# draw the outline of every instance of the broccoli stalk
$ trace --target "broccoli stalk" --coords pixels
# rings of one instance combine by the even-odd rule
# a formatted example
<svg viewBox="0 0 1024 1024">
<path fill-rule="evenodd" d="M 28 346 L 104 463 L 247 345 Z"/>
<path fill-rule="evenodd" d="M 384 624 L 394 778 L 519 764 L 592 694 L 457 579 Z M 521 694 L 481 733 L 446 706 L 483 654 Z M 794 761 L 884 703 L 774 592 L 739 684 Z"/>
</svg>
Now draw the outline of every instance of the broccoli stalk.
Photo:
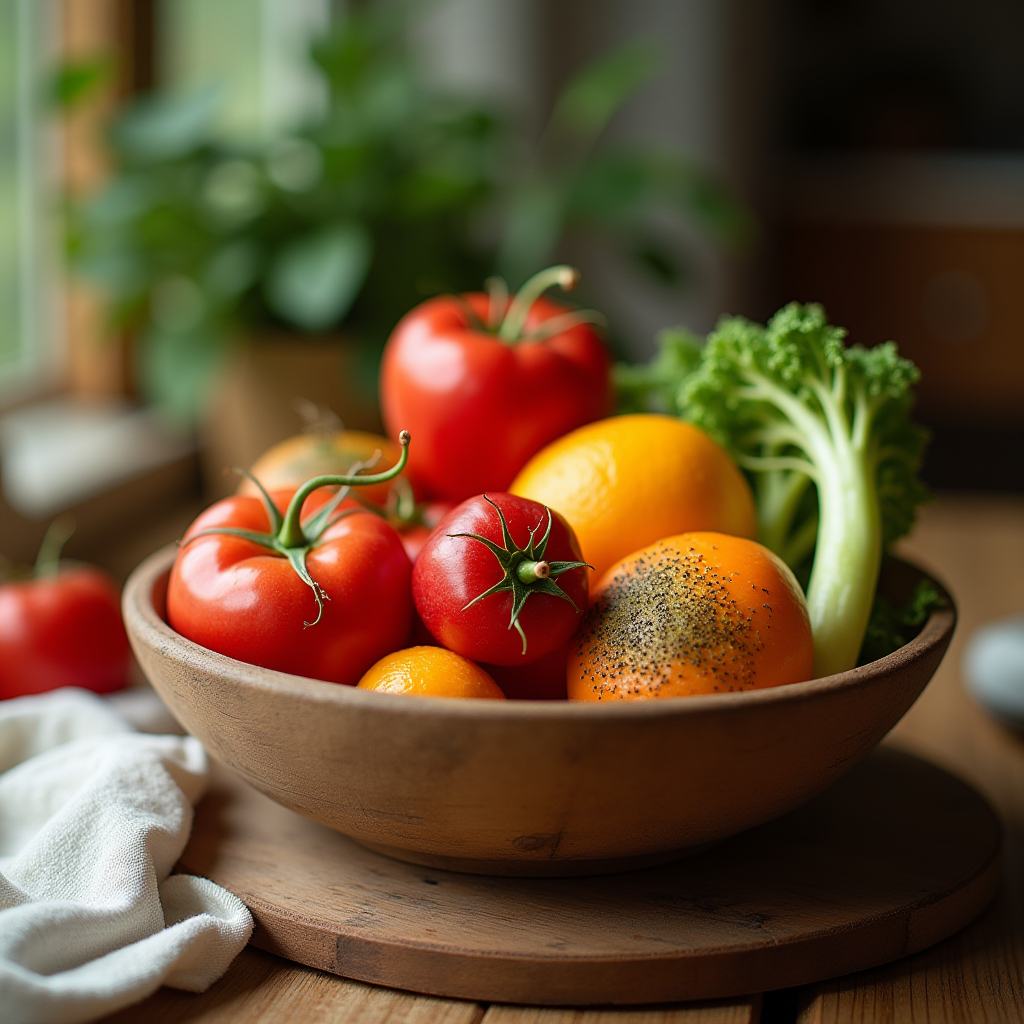
<svg viewBox="0 0 1024 1024">
<path fill-rule="evenodd" d="M 815 645 L 815 675 L 846 670 L 856 665 L 874 599 L 882 553 L 889 543 L 911 529 L 918 504 L 928 495 L 916 476 L 926 440 L 925 431 L 910 420 L 911 388 L 920 375 L 913 363 L 900 357 L 892 341 L 871 349 L 844 346 L 845 330 L 828 324 L 821 306 L 792 304 L 779 311 L 765 327 L 737 317 L 722 319 L 706 342 L 696 369 L 682 380 L 677 400 L 685 416 L 723 443 L 755 480 L 762 541 L 795 567 L 814 550 L 806 596 Z M 810 483 L 815 486 L 817 505 L 807 499 Z"/>
</svg>

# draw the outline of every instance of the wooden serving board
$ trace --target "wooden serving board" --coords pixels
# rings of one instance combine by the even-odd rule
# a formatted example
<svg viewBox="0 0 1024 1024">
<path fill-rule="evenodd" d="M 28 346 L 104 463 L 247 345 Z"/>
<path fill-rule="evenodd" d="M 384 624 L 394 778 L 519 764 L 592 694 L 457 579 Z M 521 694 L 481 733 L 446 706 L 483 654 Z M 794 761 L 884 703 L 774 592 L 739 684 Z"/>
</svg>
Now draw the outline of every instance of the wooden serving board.
<svg viewBox="0 0 1024 1024">
<path fill-rule="evenodd" d="M 827 792 L 791 814 L 674 864 L 627 873 L 583 878 L 511 878 L 456 874 L 393 860 L 281 807 L 223 770 L 200 808 L 180 869 L 208 877 L 243 898 L 257 919 L 253 944 L 298 962 L 351 978 L 431 994 L 487 1001 L 556 1005 L 652 1003 L 723 997 L 810 983 L 894 960 L 940 941 L 972 920 L 992 898 L 998 883 L 1001 845 L 1000 822 L 980 795 L 954 777 L 905 753 L 883 747 Z"/>
</svg>

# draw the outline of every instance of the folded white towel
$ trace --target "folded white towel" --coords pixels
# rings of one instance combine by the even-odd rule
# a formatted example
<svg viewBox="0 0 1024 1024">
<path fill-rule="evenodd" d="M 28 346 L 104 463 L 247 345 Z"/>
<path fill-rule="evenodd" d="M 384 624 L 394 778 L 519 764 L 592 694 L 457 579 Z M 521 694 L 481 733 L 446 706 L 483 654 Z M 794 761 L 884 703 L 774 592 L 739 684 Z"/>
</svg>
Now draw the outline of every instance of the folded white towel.
<svg viewBox="0 0 1024 1024">
<path fill-rule="evenodd" d="M 72 1024 L 92 1020 L 146 997 L 162 985 L 201 992 L 221 976 L 252 934 L 252 918 L 242 901 L 206 879 L 170 874 L 192 829 L 192 805 L 201 798 L 209 776 L 205 752 L 195 738 L 137 734 L 99 698 L 84 691 L 62 690 L 48 695 L 0 701 L 0 1019 L 6 1024 Z"/>
</svg>

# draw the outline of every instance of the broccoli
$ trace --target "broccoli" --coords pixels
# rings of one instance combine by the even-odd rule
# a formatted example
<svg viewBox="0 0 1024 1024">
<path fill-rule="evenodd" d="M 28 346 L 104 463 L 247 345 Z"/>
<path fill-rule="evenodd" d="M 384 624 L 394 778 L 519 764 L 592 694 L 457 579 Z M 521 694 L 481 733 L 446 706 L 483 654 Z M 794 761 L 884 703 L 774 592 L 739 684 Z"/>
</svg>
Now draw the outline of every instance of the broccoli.
<svg viewBox="0 0 1024 1024">
<path fill-rule="evenodd" d="M 844 345 L 845 331 L 828 323 L 822 306 L 791 303 L 774 315 L 765 327 L 737 316 L 721 319 L 703 347 L 695 369 L 681 377 L 676 406 L 686 418 L 722 442 L 754 480 L 763 542 L 796 568 L 814 551 L 806 596 L 815 645 L 815 674 L 821 676 L 855 666 L 872 608 L 883 549 L 913 526 L 917 507 L 929 495 L 916 476 L 928 434 L 909 417 L 918 370 L 890 341 L 870 349 Z"/>
</svg>

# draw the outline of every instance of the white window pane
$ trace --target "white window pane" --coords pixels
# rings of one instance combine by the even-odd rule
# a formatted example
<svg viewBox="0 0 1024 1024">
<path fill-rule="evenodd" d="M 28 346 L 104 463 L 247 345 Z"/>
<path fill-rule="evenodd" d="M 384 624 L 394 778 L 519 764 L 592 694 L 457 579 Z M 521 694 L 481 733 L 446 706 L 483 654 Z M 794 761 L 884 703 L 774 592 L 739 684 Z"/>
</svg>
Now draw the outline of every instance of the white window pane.
<svg viewBox="0 0 1024 1024">
<path fill-rule="evenodd" d="M 53 176 L 44 165 L 47 63 L 46 33 L 51 31 L 52 4 L 38 0 L 0 0 L 0 397 L 26 385 L 38 383 L 54 347 L 51 334 L 54 318 L 47 315 L 46 301 L 54 294 L 45 277 L 51 268 L 49 215 L 56 207 Z"/>
</svg>

